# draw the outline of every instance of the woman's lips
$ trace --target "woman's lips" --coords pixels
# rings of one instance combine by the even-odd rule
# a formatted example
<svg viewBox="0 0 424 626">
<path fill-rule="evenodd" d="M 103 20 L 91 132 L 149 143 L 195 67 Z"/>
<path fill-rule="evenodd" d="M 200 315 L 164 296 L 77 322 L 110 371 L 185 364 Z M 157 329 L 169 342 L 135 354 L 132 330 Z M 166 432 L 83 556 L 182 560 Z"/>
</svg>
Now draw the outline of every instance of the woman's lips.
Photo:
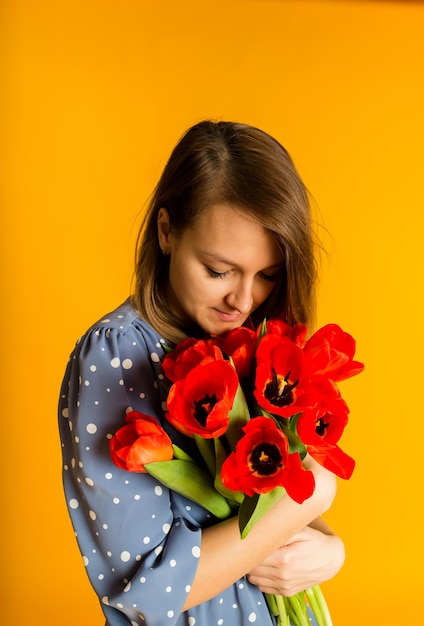
<svg viewBox="0 0 424 626">
<path fill-rule="evenodd" d="M 214 309 L 214 310 L 217 315 L 222 321 L 229 322 L 234 322 L 239 320 L 241 316 L 241 314 L 239 311 L 230 313 L 216 309 Z"/>
</svg>

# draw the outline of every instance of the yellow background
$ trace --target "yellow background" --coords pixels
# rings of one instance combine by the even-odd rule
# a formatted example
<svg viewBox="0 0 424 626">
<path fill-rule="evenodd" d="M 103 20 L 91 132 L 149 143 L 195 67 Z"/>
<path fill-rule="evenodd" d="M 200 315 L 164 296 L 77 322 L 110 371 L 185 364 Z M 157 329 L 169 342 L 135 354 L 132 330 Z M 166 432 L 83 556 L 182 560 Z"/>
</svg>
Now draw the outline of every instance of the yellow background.
<svg viewBox="0 0 424 626">
<path fill-rule="evenodd" d="M 2 540 L 1 623 L 16 626 L 56 624 L 90 626 L 103 623 L 76 547 L 61 490 L 61 460 L 56 424 L 56 402 L 62 374 L 73 343 L 91 322 L 124 299 L 130 291 L 134 242 L 140 213 L 173 145 L 185 128 L 205 117 L 237 120 L 258 125 L 278 137 L 290 151 L 319 209 L 320 233 L 329 254 L 322 262 L 318 323 L 337 322 L 357 338 L 357 357 L 366 362 L 366 373 L 341 385 L 352 417 L 343 439 L 343 448 L 358 460 L 352 481 L 340 484 L 339 495 L 327 519 L 346 541 L 347 561 L 340 575 L 323 586 L 337 626 L 371 626 L 420 623 L 422 616 L 422 518 L 418 511 L 422 500 L 423 390 L 423 272 L 424 5 L 419 2 L 239 0 L 9 0 L 1 3 L 2 87 L 1 269 L 2 277 L 1 338 L 1 470 Z"/>
</svg>

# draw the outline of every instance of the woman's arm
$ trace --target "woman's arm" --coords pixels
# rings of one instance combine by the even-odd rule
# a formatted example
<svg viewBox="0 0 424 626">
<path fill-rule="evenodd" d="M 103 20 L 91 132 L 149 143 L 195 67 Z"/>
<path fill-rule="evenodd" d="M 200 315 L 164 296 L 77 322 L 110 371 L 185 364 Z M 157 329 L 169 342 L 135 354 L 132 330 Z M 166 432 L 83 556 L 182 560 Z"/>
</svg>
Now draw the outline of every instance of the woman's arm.
<svg viewBox="0 0 424 626">
<path fill-rule="evenodd" d="M 199 566 L 184 608 L 185 610 L 207 600 L 216 595 L 248 572 L 254 572 L 254 568 L 272 555 L 294 535 L 309 524 L 330 507 L 335 495 L 336 487 L 335 476 L 311 459 L 308 459 L 308 468 L 314 472 L 316 484 L 314 494 L 301 505 L 286 495 L 256 523 L 246 538 L 241 540 L 237 519 L 235 518 L 213 526 L 203 531 Z"/>
<path fill-rule="evenodd" d="M 321 518 L 317 518 L 308 526 L 296 534 L 285 544 L 249 572 L 249 581 L 254 584 L 263 592 L 291 596 L 309 587 L 320 584 L 336 575 L 343 565 L 345 557 L 344 545 L 342 541 Z"/>
</svg>

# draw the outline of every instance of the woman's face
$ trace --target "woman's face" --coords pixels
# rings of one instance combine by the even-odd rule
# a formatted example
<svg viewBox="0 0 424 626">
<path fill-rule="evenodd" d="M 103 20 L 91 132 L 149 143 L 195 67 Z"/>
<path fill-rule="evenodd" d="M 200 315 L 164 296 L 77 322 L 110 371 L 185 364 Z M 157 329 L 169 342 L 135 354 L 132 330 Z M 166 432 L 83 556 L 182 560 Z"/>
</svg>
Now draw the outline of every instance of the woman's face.
<svg viewBox="0 0 424 626">
<path fill-rule="evenodd" d="M 186 229 L 178 239 L 169 228 L 169 216 L 165 209 L 160 210 L 158 218 L 159 243 L 164 252 L 170 255 L 169 276 L 167 298 L 172 311 L 180 317 L 195 322 L 205 333 L 220 335 L 243 324 L 252 312 L 265 301 L 279 280 L 284 261 L 283 256 L 275 240 L 265 232 L 262 226 L 236 209 L 224 204 L 217 204 L 200 214 L 192 227 Z"/>
</svg>

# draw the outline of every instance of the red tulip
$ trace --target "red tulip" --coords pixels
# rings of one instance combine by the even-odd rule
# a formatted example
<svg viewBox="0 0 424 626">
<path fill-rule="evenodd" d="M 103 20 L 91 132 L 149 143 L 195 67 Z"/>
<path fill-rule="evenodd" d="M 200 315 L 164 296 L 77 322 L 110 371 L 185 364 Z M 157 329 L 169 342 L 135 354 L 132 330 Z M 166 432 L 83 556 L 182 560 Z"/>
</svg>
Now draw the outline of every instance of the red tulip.
<svg viewBox="0 0 424 626">
<path fill-rule="evenodd" d="M 348 420 L 349 409 L 342 398 L 328 397 L 318 402 L 316 406 L 303 412 L 300 416 L 297 423 L 297 431 L 300 438 L 313 458 L 322 465 L 345 480 L 351 477 L 355 464 L 354 460 L 342 451 L 337 444 L 341 437 Z"/>
<path fill-rule="evenodd" d="M 110 451 L 112 459 L 119 468 L 134 472 L 146 472 L 144 465 L 152 462 L 169 460 L 173 458 L 173 449 L 171 440 L 155 419 L 152 417 L 136 411 L 132 411 L 127 414 L 125 420 L 127 424 L 120 428 L 110 439 Z"/>
<path fill-rule="evenodd" d="M 268 412 L 288 418 L 297 413 L 310 403 L 309 399 L 305 406 L 306 398 L 300 385 L 303 373 L 303 353 L 301 349 L 286 337 L 273 334 L 266 334 L 260 341 L 256 353 L 256 360 L 257 364 L 254 396 L 259 405 Z"/>
<path fill-rule="evenodd" d="M 249 375 L 251 371 L 254 353 L 256 345 L 257 339 L 256 333 L 251 329 L 244 327 L 238 327 L 229 332 L 225 337 L 220 337 L 216 340 L 223 353 L 232 358 L 236 370 L 239 376 L 243 378 Z"/>
<path fill-rule="evenodd" d="M 309 376 L 323 375 L 337 382 L 353 376 L 360 373 L 364 368 L 364 364 L 353 360 L 356 347 L 356 343 L 353 337 L 344 331 L 336 324 L 328 324 L 317 331 L 306 343 L 304 347 L 305 363 L 305 374 Z"/>
<path fill-rule="evenodd" d="M 198 365 L 205 359 L 212 360 L 223 359 L 222 353 L 218 347 L 214 342 L 201 340 L 197 340 L 193 338 L 187 338 L 178 344 L 175 350 L 165 355 L 162 365 L 166 377 L 173 382 L 184 378 L 192 369 Z"/>
<path fill-rule="evenodd" d="M 228 488 L 234 491 L 240 491 L 249 496 L 268 493 L 277 486 L 283 486 L 291 498 L 300 503 L 312 495 L 315 486 L 313 474 L 303 468 L 299 453 L 288 454 L 288 440 L 283 433 L 276 425 L 273 419 L 265 417 L 254 417 L 243 428 L 244 434 L 238 442 L 236 448 L 223 463 L 221 475 L 223 484 Z"/>
<path fill-rule="evenodd" d="M 190 436 L 197 434 L 205 438 L 219 437 L 227 430 L 229 419 L 229 413 L 233 404 L 238 385 L 238 378 L 234 369 L 228 361 L 222 360 L 211 361 L 206 359 L 188 373 L 184 379 L 175 381 L 168 394 L 167 405 L 168 410 L 167 419 L 181 432 Z"/>
<path fill-rule="evenodd" d="M 266 322 L 266 330 L 267 334 L 274 334 L 286 337 L 300 347 L 304 346 L 306 340 L 307 326 L 302 324 L 298 324 L 291 326 L 282 320 L 278 319 L 272 319 Z M 259 327 L 258 332 L 259 333 L 261 327 Z"/>
</svg>

